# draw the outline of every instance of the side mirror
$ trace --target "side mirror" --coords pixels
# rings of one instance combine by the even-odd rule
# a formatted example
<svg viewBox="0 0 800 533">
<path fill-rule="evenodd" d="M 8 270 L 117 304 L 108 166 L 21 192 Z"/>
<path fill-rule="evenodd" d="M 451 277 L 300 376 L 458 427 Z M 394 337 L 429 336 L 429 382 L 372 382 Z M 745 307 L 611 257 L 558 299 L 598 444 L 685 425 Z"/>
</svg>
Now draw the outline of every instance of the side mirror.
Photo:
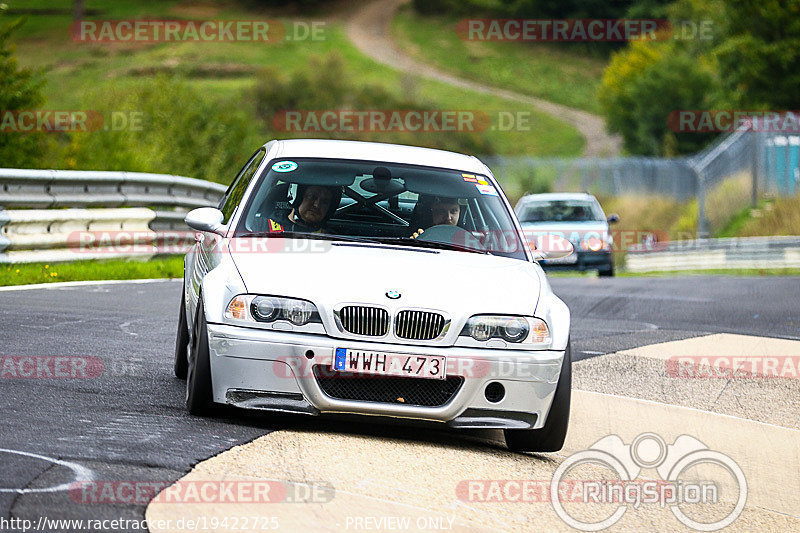
<svg viewBox="0 0 800 533">
<path fill-rule="evenodd" d="M 193 210 L 188 213 L 184 219 L 186 224 L 191 228 L 199 231 L 215 233 L 224 236 L 227 227 L 221 223 L 225 215 L 219 210 L 212 207 L 202 207 Z"/>
<path fill-rule="evenodd" d="M 543 234 L 535 238 L 535 247 L 533 251 L 533 255 L 536 260 L 544 259 L 549 260 L 565 258 L 574 252 L 574 248 L 571 242 L 567 239 L 558 235 L 550 234 Z"/>
<path fill-rule="evenodd" d="M 607 221 L 609 224 L 613 224 L 619 222 L 620 219 L 618 215 L 616 214 L 612 214 L 607 217 Z"/>
</svg>

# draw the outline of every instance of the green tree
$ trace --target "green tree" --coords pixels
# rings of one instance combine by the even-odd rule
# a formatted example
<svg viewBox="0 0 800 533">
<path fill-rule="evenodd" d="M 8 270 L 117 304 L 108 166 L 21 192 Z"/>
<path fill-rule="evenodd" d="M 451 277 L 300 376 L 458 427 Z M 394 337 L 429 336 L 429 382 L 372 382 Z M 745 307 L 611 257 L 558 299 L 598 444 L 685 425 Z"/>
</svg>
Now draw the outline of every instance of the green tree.
<svg viewBox="0 0 800 533">
<path fill-rule="evenodd" d="M 658 62 L 662 56 L 660 49 L 643 42 L 634 42 L 627 48 L 614 54 L 608 66 L 604 72 L 598 95 L 600 104 L 604 113 L 609 131 L 621 134 L 626 147 L 636 154 L 633 146 L 636 142 L 636 123 L 638 119 L 635 112 L 637 96 L 632 89 L 633 84 L 643 71 Z"/>
<path fill-rule="evenodd" d="M 364 85 L 354 82 L 354 76 L 347 72 L 345 63 L 339 54 L 333 53 L 323 57 L 311 57 L 308 67 L 289 76 L 274 69 L 268 69 L 261 73 L 250 98 L 255 104 L 256 114 L 268 130 L 273 130 L 278 137 L 316 137 L 387 142 L 482 154 L 493 154 L 495 150 L 490 141 L 480 131 L 410 131 L 401 129 L 385 131 L 316 131 L 313 127 L 301 132 L 283 131 L 281 125 L 273 123 L 282 111 L 359 110 L 363 111 L 382 110 L 390 112 L 396 110 L 436 111 L 423 103 L 394 95 L 382 86 L 371 84 Z"/>
<path fill-rule="evenodd" d="M 712 70 L 687 52 L 684 47 L 671 43 L 636 41 L 624 50 L 614 55 L 603 77 L 599 97 L 610 131 L 622 134 L 626 149 L 633 154 L 667 156 L 696 151 L 709 141 L 712 136 L 692 132 L 680 133 L 672 131 L 667 123 L 671 112 L 680 110 L 707 109 L 711 104 L 716 81 Z"/>
<path fill-rule="evenodd" d="M 10 22 L 0 23 L 0 121 L 5 120 L 4 127 L 0 128 L 0 165 L 7 167 L 17 167 L 30 168 L 38 166 L 43 156 L 47 133 L 26 131 L 14 131 L 16 122 L 14 111 L 35 109 L 44 103 L 42 92 L 43 81 L 29 69 L 20 69 L 14 55 L 15 49 L 10 40 L 13 32 L 23 23 L 22 19 Z M 2 20 L 2 11 L 0 11 L 0 20 Z"/>
<path fill-rule="evenodd" d="M 229 182 L 258 145 L 267 140 L 254 129 L 241 99 L 231 102 L 222 102 L 195 89 L 179 79 L 158 76 L 134 88 L 121 88 L 92 95 L 93 106 L 103 115 L 103 128 L 72 134 L 66 157 L 66 168 L 135 171 L 182 175 L 224 183 Z M 122 117 L 121 127 L 114 127 L 115 117 Z"/>
<path fill-rule="evenodd" d="M 800 99 L 800 0 L 738 0 L 725 4 L 726 40 L 715 49 L 714 54 L 718 61 L 721 83 L 734 104 L 745 108 L 750 107 L 781 109 L 795 109 Z"/>
</svg>

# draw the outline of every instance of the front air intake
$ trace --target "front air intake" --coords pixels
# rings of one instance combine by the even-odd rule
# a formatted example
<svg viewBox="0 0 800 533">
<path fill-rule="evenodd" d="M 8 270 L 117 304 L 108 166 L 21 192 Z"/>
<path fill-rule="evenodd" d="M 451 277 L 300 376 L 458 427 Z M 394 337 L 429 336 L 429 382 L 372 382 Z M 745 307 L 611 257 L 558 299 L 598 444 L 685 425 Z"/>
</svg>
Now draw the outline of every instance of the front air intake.
<svg viewBox="0 0 800 533">
<path fill-rule="evenodd" d="M 422 311 L 405 310 L 398 313 L 396 318 L 395 329 L 395 333 L 397 337 L 405 339 L 418 340 L 431 340 L 437 338 L 441 333 L 445 324 L 445 320 L 443 316 L 437 313 Z"/>
<path fill-rule="evenodd" d="M 350 333 L 359 335 L 380 337 L 388 333 L 390 321 L 388 312 L 384 309 L 375 307 L 357 306 L 347 306 L 342 308 L 339 314 L 339 319 L 344 330 Z"/>
</svg>

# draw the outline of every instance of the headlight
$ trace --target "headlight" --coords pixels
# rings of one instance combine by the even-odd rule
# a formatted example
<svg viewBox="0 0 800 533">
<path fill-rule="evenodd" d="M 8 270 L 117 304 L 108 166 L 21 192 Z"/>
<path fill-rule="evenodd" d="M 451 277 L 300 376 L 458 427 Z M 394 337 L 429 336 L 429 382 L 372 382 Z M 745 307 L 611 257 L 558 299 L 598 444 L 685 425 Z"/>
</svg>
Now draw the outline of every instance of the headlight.
<svg viewBox="0 0 800 533">
<path fill-rule="evenodd" d="M 539 318 L 518 316 L 486 315 L 478 315 L 470 318 L 462 330 L 459 336 L 466 336 L 481 342 L 494 338 L 501 339 L 510 343 L 521 344 L 549 345 L 551 341 L 549 329 L 546 323 Z"/>
<path fill-rule="evenodd" d="M 587 235 L 580 241 L 580 248 L 585 251 L 590 251 L 597 252 L 602 250 L 607 251 L 611 250 L 613 243 L 613 238 L 610 234 L 602 235 L 596 233 Z"/>
<path fill-rule="evenodd" d="M 275 299 L 267 297 L 255 297 L 249 307 L 254 318 L 259 321 L 270 322 L 276 320 L 280 314 L 281 308 L 279 303 Z"/>
<path fill-rule="evenodd" d="M 522 342 L 527 336 L 529 332 L 529 326 L 526 320 L 519 318 L 511 318 L 501 325 L 499 330 L 501 337 L 510 342 Z"/>
<path fill-rule="evenodd" d="M 252 322 L 271 323 L 281 321 L 287 321 L 296 326 L 302 326 L 312 323 L 322 323 L 316 307 L 313 303 L 305 300 L 270 296 L 238 295 L 231 300 L 225 311 L 225 318 Z"/>
<path fill-rule="evenodd" d="M 596 237 L 588 238 L 586 242 L 588 250 L 595 251 L 599 251 L 604 247 L 604 243 L 601 239 Z"/>
</svg>

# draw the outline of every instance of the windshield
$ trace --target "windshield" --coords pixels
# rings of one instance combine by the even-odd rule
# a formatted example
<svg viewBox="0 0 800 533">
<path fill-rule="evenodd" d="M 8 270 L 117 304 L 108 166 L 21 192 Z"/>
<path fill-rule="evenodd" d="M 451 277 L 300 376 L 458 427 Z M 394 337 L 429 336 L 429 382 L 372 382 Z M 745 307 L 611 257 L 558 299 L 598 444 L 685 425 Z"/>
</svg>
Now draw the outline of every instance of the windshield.
<svg viewBox="0 0 800 533">
<path fill-rule="evenodd" d="M 270 237 L 333 238 L 485 253 L 527 260 L 523 244 L 498 190 L 482 175 L 430 167 L 332 159 L 296 158 L 271 161 L 244 208 L 233 237 Z"/>
<path fill-rule="evenodd" d="M 519 218 L 521 223 L 549 222 L 553 221 L 566 222 L 578 222 L 605 221 L 604 213 L 597 202 L 589 200 L 542 200 L 525 203 L 519 211 Z"/>
</svg>

